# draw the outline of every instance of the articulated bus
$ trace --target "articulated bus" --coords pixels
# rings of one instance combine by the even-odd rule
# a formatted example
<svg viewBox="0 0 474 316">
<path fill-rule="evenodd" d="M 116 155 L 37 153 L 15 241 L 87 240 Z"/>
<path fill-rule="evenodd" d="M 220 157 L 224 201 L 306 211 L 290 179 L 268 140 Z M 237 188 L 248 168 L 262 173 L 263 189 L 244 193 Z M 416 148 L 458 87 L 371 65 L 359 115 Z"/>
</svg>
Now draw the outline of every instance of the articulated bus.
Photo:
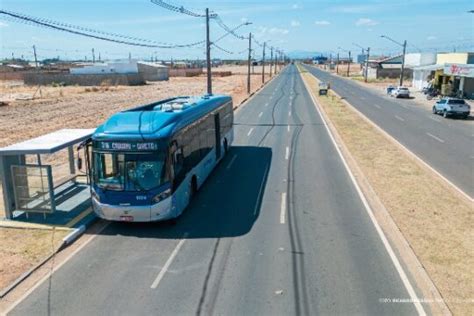
<svg viewBox="0 0 474 316">
<path fill-rule="evenodd" d="M 91 185 L 92 202 L 94 211 L 100 218 L 115 221 L 146 222 L 173 219 L 180 215 L 216 165 L 226 153 L 233 140 L 233 109 L 231 97 L 222 95 L 207 95 L 200 97 L 176 97 L 114 114 L 105 123 L 98 127 L 92 137 L 84 144 L 87 168 Z"/>
</svg>

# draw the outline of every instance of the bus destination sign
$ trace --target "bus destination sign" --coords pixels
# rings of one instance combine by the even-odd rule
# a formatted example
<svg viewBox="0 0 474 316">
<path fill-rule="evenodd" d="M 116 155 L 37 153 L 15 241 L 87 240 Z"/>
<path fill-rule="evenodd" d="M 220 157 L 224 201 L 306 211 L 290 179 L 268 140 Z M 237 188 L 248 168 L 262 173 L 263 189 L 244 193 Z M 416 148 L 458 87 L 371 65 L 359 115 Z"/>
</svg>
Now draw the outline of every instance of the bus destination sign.
<svg viewBox="0 0 474 316">
<path fill-rule="evenodd" d="M 97 142 L 97 148 L 101 150 L 116 151 L 149 151 L 158 150 L 159 146 L 158 147 L 158 143 L 152 142 Z"/>
</svg>

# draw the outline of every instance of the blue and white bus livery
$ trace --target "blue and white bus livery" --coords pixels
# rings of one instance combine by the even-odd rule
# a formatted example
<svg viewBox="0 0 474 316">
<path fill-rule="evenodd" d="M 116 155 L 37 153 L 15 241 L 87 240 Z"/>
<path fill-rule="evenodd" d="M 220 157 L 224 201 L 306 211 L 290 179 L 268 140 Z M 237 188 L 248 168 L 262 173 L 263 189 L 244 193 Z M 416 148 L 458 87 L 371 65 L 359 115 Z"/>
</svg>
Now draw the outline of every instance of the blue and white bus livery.
<svg viewBox="0 0 474 316">
<path fill-rule="evenodd" d="M 91 185 L 92 201 L 94 212 L 101 218 L 114 221 L 125 221 L 142 222 L 166 220 L 178 217 L 188 205 L 193 194 L 198 190 L 215 166 L 222 158 L 233 141 L 233 110 L 231 97 L 222 95 L 206 95 L 202 97 L 179 97 L 165 100 L 114 114 L 102 125 L 98 127 L 88 144 L 86 152 Z"/>
</svg>

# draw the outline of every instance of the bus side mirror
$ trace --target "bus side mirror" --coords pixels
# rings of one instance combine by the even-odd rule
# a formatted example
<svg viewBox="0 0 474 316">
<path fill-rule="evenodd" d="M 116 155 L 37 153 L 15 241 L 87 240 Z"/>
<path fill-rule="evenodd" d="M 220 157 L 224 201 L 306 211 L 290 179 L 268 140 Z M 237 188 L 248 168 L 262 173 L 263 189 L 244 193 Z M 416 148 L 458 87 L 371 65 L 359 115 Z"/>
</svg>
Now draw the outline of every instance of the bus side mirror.
<svg viewBox="0 0 474 316">
<path fill-rule="evenodd" d="M 82 159 L 83 158 L 79 157 L 77 159 L 77 168 L 80 170 L 82 170 Z"/>
</svg>

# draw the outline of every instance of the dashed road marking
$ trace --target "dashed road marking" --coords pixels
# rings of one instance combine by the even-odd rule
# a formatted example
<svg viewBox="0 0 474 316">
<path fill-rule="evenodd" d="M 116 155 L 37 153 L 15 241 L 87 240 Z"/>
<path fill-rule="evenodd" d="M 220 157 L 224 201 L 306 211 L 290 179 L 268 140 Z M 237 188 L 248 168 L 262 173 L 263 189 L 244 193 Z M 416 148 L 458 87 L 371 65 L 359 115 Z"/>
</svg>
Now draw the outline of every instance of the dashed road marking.
<svg viewBox="0 0 474 316">
<path fill-rule="evenodd" d="M 290 112 L 289 110 L 289 116 L 293 115 L 292 114 L 291 110 Z"/>
<path fill-rule="evenodd" d="M 169 267 L 178 253 L 180 249 L 186 240 L 188 233 L 185 233 L 173 251 L 158 275 L 154 281 L 151 286 L 152 289 L 156 289 L 158 286 L 160 282 L 168 270 Z"/>
<path fill-rule="evenodd" d="M 290 132 L 290 125 L 287 125 L 287 132 Z"/>
<path fill-rule="evenodd" d="M 289 159 L 289 155 L 290 151 L 289 152 L 289 148 L 287 145 L 285 155 L 285 159 L 288 160 Z"/>
<path fill-rule="evenodd" d="M 284 193 L 281 194 L 281 202 L 280 219 L 280 224 L 285 224 L 286 216 L 286 199 L 287 195 L 285 191 Z"/>
<path fill-rule="evenodd" d="M 437 122 L 442 122 L 440 120 L 430 115 L 428 117 L 433 120 Z"/>
<path fill-rule="evenodd" d="M 250 136 L 252 133 L 254 129 L 253 126 L 249 131 L 247 135 L 248 136 Z"/>
<path fill-rule="evenodd" d="M 379 109 L 381 109 L 381 106 L 377 104 L 374 104 L 375 107 Z"/>
<path fill-rule="evenodd" d="M 442 143 L 446 142 L 442 139 L 432 134 L 427 132 L 426 134 L 436 140 Z"/>
<path fill-rule="evenodd" d="M 261 117 L 263 114 L 263 112 L 260 112 L 258 116 L 259 117 Z"/>
<path fill-rule="evenodd" d="M 395 115 L 395 118 L 403 122 L 406 120 L 397 115 Z"/>
</svg>

